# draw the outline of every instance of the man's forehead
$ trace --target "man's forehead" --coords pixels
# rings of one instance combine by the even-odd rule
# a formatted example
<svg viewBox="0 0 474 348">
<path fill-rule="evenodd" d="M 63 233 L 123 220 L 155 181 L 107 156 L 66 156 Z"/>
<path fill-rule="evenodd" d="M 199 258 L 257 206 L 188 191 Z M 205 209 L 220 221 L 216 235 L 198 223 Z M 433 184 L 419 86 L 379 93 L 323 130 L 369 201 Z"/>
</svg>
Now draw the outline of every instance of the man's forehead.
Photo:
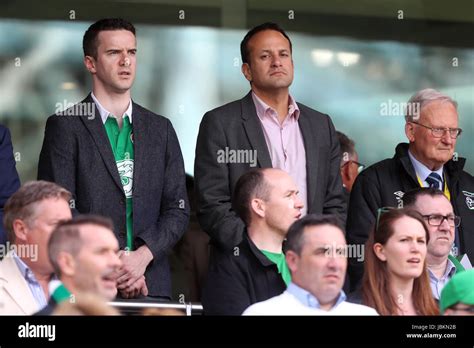
<svg viewBox="0 0 474 348">
<path fill-rule="evenodd" d="M 451 102 L 447 101 L 432 101 L 425 105 L 421 110 L 420 118 L 423 122 L 423 119 L 427 120 L 436 121 L 449 121 L 452 119 L 457 119 L 458 115 L 457 110 Z"/>
<path fill-rule="evenodd" d="M 311 248 L 327 246 L 335 243 L 338 244 L 345 244 L 345 240 L 342 231 L 338 228 L 332 225 L 319 225 L 317 226 L 312 226 L 306 227 L 304 231 L 305 245 L 311 245 Z"/>
<path fill-rule="evenodd" d="M 269 49 L 276 43 L 280 46 L 279 49 L 289 49 L 290 45 L 288 39 L 281 33 L 275 30 L 264 30 L 256 34 L 249 40 L 248 44 L 250 48 L 255 48 L 260 50 Z M 260 44 L 256 47 L 257 43 Z"/>
<path fill-rule="evenodd" d="M 451 204 L 447 198 L 443 195 L 432 196 L 428 195 L 421 195 L 417 198 L 416 203 L 418 210 L 422 212 L 422 214 L 442 213 L 445 214 L 453 213 L 453 208 Z"/>
<path fill-rule="evenodd" d="M 136 39 L 135 35 L 131 32 L 126 30 L 107 30 L 99 32 L 97 39 L 99 45 L 120 45 L 126 44 L 132 46 L 136 46 Z M 132 48 L 134 47 L 129 47 Z"/>
</svg>

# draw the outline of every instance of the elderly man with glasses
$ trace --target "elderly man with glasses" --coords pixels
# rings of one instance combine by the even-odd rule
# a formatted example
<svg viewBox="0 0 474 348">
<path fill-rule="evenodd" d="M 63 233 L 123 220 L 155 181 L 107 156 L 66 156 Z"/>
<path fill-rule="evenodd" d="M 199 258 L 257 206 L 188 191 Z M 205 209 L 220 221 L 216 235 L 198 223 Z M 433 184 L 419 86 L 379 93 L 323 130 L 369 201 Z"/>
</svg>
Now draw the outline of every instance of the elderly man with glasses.
<svg viewBox="0 0 474 348">
<path fill-rule="evenodd" d="M 404 193 L 418 187 L 431 187 L 441 190 L 453 206 L 454 214 L 462 218 L 456 230 L 455 246 L 458 253 L 466 253 L 470 259 L 474 260 L 474 177 L 463 170 L 466 160 L 454 153 L 457 140 L 462 131 L 459 127 L 457 104 L 453 99 L 433 89 L 424 89 L 412 96 L 407 105 L 405 133 L 410 143 L 402 143 L 397 146 L 394 157 L 377 163 L 364 170 L 357 178 L 352 189 L 347 222 L 347 236 L 349 244 L 364 244 L 371 226 L 375 223 L 377 209 L 384 206 L 403 206 L 402 198 Z M 352 289 L 356 288 L 363 274 L 363 264 L 351 259 L 349 271 Z"/>
</svg>

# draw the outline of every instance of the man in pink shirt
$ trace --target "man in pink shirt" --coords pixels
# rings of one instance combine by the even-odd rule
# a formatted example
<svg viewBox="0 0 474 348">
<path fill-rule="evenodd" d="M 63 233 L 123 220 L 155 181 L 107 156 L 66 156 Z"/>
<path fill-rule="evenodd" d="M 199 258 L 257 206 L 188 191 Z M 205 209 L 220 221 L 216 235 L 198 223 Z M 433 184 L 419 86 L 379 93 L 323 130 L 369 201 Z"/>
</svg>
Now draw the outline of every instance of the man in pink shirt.
<svg viewBox="0 0 474 348">
<path fill-rule="evenodd" d="M 273 167 L 286 171 L 298 185 L 299 197 L 304 203 L 303 214 L 310 213 L 337 214 L 344 223 L 346 211 L 339 168 L 340 162 L 339 143 L 330 117 L 295 101 L 288 91 L 293 79 L 294 69 L 292 55 L 292 45 L 288 35 L 275 23 L 265 23 L 254 28 L 248 32 L 241 43 L 242 71 L 245 77 L 250 83 L 251 90 L 243 99 L 235 101 L 207 112 L 202 119 L 196 147 L 195 175 L 198 197 L 198 218 L 202 227 L 211 237 L 213 244 L 225 248 L 234 248 L 242 239 L 244 223 L 231 208 L 231 198 L 237 181 L 241 175 L 253 167 L 266 168 Z"/>
</svg>

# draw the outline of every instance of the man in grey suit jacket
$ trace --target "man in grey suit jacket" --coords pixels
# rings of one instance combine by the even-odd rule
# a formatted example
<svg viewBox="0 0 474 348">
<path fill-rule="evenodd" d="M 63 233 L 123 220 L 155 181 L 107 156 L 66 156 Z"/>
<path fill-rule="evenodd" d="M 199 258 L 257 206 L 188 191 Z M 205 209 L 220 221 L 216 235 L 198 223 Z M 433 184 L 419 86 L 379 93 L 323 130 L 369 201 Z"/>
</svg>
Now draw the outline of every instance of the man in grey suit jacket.
<svg viewBox="0 0 474 348">
<path fill-rule="evenodd" d="M 167 298 L 171 297 L 171 282 L 167 254 L 183 234 L 189 220 L 189 210 L 185 184 L 184 164 L 178 140 L 170 121 L 145 109 L 131 100 L 130 90 L 134 81 L 136 62 L 136 44 L 135 29 L 131 23 L 121 19 L 104 19 L 92 24 L 83 36 L 84 62 L 93 79 L 92 92 L 83 101 L 60 113 L 52 116 L 47 121 L 44 141 L 39 160 L 38 178 L 56 182 L 71 191 L 75 200 L 75 207 L 79 213 L 91 213 L 110 217 L 114 223 L 114 230 L 120 245 L 120 257 L 123 264 L 118 276 L 118 291 L 123 298 L 132 298 L 140 295 Z"/>
<path fill-rule="evenodd" d="M 241 241 L 244 229 L 244 223 L 231 208 L 231 199 L 236 183 L 240 176 L 252 167 L 274 167 L 287 171 L 298 185 L 300 197 L 307 208 L 303 213 L 314 213 L 337 214 L 344 223 L 346 210 L 339 170 L 340 160 L 338 139 L 330 117 L 297 102 L 289 95 L 289 87 L 293 80 L 293 66 L 291 41 L 283 30 L 275 23 L 265 23 L 249 31 L 241 43 L 242 67 L 243 74 L 250 83 L 251 91 L 242 99 L 217 108 L 205 114 L 201 123 L 196 147 L 195 174 L 198 197 L 198 216 L 201 226 L 211 237 L 214 243 L 225 248 L 233 248 Z"/>
</svg>

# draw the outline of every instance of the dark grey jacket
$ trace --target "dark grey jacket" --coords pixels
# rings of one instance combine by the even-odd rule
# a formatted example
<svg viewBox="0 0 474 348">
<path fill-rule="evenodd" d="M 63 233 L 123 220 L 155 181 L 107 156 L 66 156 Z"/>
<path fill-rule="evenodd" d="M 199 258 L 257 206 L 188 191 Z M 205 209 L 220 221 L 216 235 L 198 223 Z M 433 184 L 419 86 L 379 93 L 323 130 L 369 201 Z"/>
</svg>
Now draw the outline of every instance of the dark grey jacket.
<svg viewBox="0 0 474 348">
<path fill-rule="evenodd" d="M 135 249 L 144 244 L 151 250 L 154 258 L 145 272 L 146 281 L 150 296 L 171 297 L 171 280 L 167 254 L 185 231 L 189 218 L 189 209 L 185 181 L 185 174 L 183 160 L 178 140 L 170 121 L 164 117 L 155 114 L 133 102 L 132 120 L 134 143 L 133 202 L 133 241 Z M 92 102 L 95 115 L 53 116 L 49 117 L 46 125 L 44 142 L 40 155 L 38 171 L 38 179 L 55 182 L 72 192 L 75 200 L 75 207 L 80 214 L 92 213 L 110 217 L 114 223 L 116 236 L 122 250 L 126 245 L 126 213 L 125 196 L 111 146 L 97 108 L 90 95 L 82 102 L 84 106 Z"/>
<path fill-rule="evenodd" d="M 194 173 L 198 198 L 198 218 L 202 227 L 219 247 L 231 248 L 239 244 L 242 239 L 244 224 L 231 208 L 231 199 L 236 183 L 240 176 L 252 168 L 250 163 L 218 163 L 218 151 L 227 148 L 234 150 L 257 150 L 257 168 L 271 168 L 272 164 L 262 129 L 250 91 L 243 99 L 225 105 L 206 113 L 202 119 L 197 141 Z M 338 214 L 344 223 L 346 210 L 339 168 L 340 164 L 339 143 L 330 117 L 298 103 L 300 111 L 299 124 L 303 136 L 306 155 L 308 213 Z"/>
</svg>

